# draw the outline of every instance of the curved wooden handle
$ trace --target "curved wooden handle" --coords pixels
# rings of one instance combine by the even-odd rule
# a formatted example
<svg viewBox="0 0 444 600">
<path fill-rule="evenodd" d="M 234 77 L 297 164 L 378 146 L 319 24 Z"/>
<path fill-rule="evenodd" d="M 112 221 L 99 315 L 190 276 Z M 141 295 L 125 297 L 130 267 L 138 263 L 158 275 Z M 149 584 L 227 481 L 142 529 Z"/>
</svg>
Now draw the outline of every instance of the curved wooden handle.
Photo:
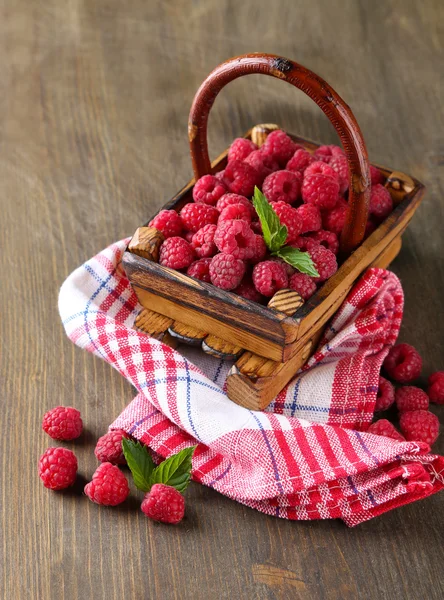
<svg viewBox="0 0 444 600">
<path fill-rule="evenodd" d="M 190 112 L 188 129 L 191 155 L 195 179 L 211 172 L 211 165 L 208 153 L 207 136 L 207 123 L 210 110 L 218 94 L 227 83 L 241 76 L 251 74 L 264 74 L 284 80 L 303 91 L 318 104 L 334 126 L 341 140 L 347 158 L 349 169 L 349 206 L 346 221 L 341 237 L 341 252 L 344 256 L 354 250 L 361 242 L 364 236 L 368 213 L 368 206 L 370 190 L 370 177 L 367 150 L 359 127 L 351 110 L 341 98 L 322 78 L 295 62 L 275 55 L 256 53 L 240 56 L 226 61 L 214 69 L 202 84 L 196 94 Z"/>
</svg>

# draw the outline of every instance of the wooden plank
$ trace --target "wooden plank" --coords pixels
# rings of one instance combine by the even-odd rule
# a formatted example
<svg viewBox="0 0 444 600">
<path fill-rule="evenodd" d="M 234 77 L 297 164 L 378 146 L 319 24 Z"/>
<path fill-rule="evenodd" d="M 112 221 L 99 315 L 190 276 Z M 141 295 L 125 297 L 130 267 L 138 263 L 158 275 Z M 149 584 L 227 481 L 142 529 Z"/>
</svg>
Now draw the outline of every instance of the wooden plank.
<svg viewBox="0 0 444 600">
<path fill-rule="evenodd" d="M 200 346 L 205 337 L 208 335 L 207 332 L 202 330 L 180 322 L 176 320 L 171 325 L 168 329 L 168 331 L 172 337 L 177 339 L 180 342 L 192 345 Z"/>
<path fill-rule="evenodd" d="M 148 260 L 157 262 L 159 258 L 159 253 L 160 247 L 165 238 L 161 232 L 152 227 L 139 227 L 136 231 L 128 246 L 128 251 Z"/>
<path fill-rule="evenodd" d="M 202 342 L 202 347 L 203 351 L 215 357 L 229 360 L 238 358 L 244 351 L 242 347 L 226 341 L 213 335 L 208 335 Z"/>
</svg>

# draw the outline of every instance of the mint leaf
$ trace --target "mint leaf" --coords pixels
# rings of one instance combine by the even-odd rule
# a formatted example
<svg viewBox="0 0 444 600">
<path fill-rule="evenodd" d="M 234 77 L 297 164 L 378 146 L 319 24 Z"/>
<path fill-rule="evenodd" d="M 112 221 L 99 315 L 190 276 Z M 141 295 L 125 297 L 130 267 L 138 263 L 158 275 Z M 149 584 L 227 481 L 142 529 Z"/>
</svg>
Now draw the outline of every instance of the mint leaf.
<svg viewBox="0 0 444 600">
<path fill-rule="evenodd" d="M 174 487 L 181 493 L 185 491 L 190 481 L 192 464 L 191 460 L 196 446 L 186 448 L 174 455 L 169 457 L 157 466 L 152 473 L 150 479 L 150 485 L 157 483 L 162 483 Z"/>
<path fill-rule="evenodd" d="M 314 265 L 313 261 L 308 252 L 302 252 L 298 249 L 290 246 L 284 246 L 273 253 L 301 272 L 313 277 L 319 277 L 319 274 Z"/>
<path fill-rule="evenodd" d="M 150 478 L 155 468 L 155 465 L 149 452 L 146 446 L 127 438 L 122 438 L 122 449 L 128 465 L 131 471 L 136 487 L 146 493 L 151 487 Z"/>
<path fill-rule="evenodd" d="M 259 218 L 261 224 L 264 240 L 267 246 L 271 252 L 275 252 L 285 243 L 287 236 L 287 228 L 281 224 L 278 216 L 268 201 L 265 195 L 255 186 L 254 195 L 252 201 Z"/>
</svg>

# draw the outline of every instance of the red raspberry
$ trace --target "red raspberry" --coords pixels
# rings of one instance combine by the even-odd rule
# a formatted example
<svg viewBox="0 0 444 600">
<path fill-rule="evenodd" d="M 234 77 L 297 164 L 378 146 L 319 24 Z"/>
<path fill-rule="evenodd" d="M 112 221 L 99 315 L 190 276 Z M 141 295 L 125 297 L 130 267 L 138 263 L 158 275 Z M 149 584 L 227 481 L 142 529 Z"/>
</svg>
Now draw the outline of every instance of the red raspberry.
<svg viewBox="0 0 444 600">
<path fill-rule="evenodd" d="M 317 288 L 316 284 L 313 278 L 306 274 L 297 272 L 291 276 L 289 283 L 289 287 L 299 293 L 299 294 L 304 300 L 308 300 L 315 292 Z"/>
<path fill-rule="evenodd" d="M 193 235 L 194 237 L 194 232 L 186 232 L 184 238 L 187 242 L 191 244 L 192 243 Z"/>
<path fill-rule="evenodd" d="M 175 210 L 162 210 L 150 221 L 149 226 L 153 227 L 161 231 L 165 238 L 176 236 L 180 236 L 182 232 L 182 222 L 178 214 Z"/>
<path fill-rule="evenodd" d="M 302 234 L 319 230 L 322 226 L 322 221 L 321 214 L 319 210 L 316 206 L 309 204 L 299 206 L 297 209 L 298 214 L 302 221 Z"/>
<path fill-rule="evenodd" d="M 422 368 L 422 360 L 416 349 L 412 346 L 405 343 L 400 343 L 391 348 L 383 364 L 386 371 L 391 378 L 400 383 L 405 384 L 409 383 L 416 379 L 420 376 Z"/>
<path fill-rule="evenodd" d="M 214 241 L 218 249 L 225 254 L 230 254 L 239 259 L 246 260 L 253 258 L 256 248 L 256 244 L 255 235 L 247 222 L 242 220 L 231 220 L 224 221 L 218 226 L 214 237 Z"/>
<path fill-rule="evenodd" d="M 263 235 L 262 226 L 260 222 L 261 221 L 255 221 L 251 223 L 250 226 L 254 232 L 258 234 Z"/>
<path fill-rule="evenodd" d="M 328 164 L 324 162 L 320 161 L 316 161 L 308 166 L 304 174 L 304 178 L 310 175 L 323 175 L 331 177 L 335 180 L 339 181 L 339 177 L 337 172 Z"/>
<path fill-rule="evenodd" d="M 314 240 L 307 234 L 307 235 L 300 236 L 293 242 L 290 245 L 304 252 L 308 251 L 309 248 L 319 245 L 319 243 Z"/>
<path fill-rule="evenodd" d="M 390 422 L 386 419 L 380 419 L 371 424 L 367 431 L 367 432 L 372 434 L 391 438 L 397 441 L 403 442 L 405 439 Z"/>
<path fill-rule="evenodd" d="M 184 228 L 188 231 L 196 232 L 207 224 L 216 224 L 219 217 L 219 212 L 215 207 L 201 203 L 189 203 L 182 208 L 180 215 Z"/>
<path fill-rule="evenodd" d="M 295 144 L 291 138 L 282 130 L 275 130 L 267 136 L 265 143 L 262 147 L 264 152 L 271 154 L 274 159 L 278 162 L 281 167 L 284 167 L 293 155 L 296 149 Z"/>
<path fill-rule="evenodd" d="M 289 204 L 292 204 L 296 202 L 300 194 L 301 184 L 301 176 L 299 173 L 285 170 L 281 170 L 268 175 L 263 183 L 262 190 L 269 202 L 285 202 Z"/>
<path fill-rule="evenodd" d="M 115 506 L 126 500 L 130 492 L 127 480 L 124 474 L 120 471 L 118 467 L 108 462 L 104 462 L 98 467 L 93 475 L 92 481 L 87 484 L 84 489 L 85 494 L 94 502 L 101 505 L 111 506 Z"/>
<path fill-rule="evenodd" d="M 216 246 L 214 242 L 214 237 L 217 227 L 216 225 L 212 224 L 208 224 L 198 231 L 193 235 L 191 244 L 196 254 L 200 258 L 205 258 L 214 256 L 217 252 Z"/>
<path fill-rule="evenodd" d="M 233 160 L 226 166 L 223 180 L 230 192 L 242 195 L 246 197 L 251 197 L 253 194 L 255 185 L 259 182 L 259 175 L 253 167 L 246 163 L 239 160 Z"/>
<path fill-rule="evenodd" d="M 431 445 L 435 442 L 439 434 L 439 421 L 436 415 L 426 410 L 415 410 L 411 411 L 403 412 L 400 417 L 400 428 L 408 441 L 415 441 L 424 442 Z"/>
<path fill-rule="evenodd" d="M 272 155 L 267 153 L 260 150 L 255 150 L 246 158 L 244 162 L 248 164 L 254 168 L 258 172 L 259 176 L 259 183 L 262 183 L 265 178 L 271 173 L 275 171 L 279 170 L 279 164 L 273 159 Z"/>
<path fill-rule="evenodd" d="M 225 221 L 230 220 L 243 220 L 250 224 L 252 215 L 250 208 L 246 206 L 242 203 L 232 204 L 226 207 L 221 213 L 218 221 L 218 225 Z"/>
<path fill-rule="evenodd" d="M 333 209 L 323 212 L 322 219 L 323 228 L 334 233 L 338 236 L 340 235 L 344 226 L 347 212 L 348 208 L 348 204 L 343 198 L 339 198 L 337 204 Z"/>
<path fill-rule="evenodd" d="M 188 267 L 187 271 L 187 275 L 199 280 L 209 283 L 211 283 L 209 269 L 212 258 L 203 258 L 194 262 Z"/>
<path fill-rule="evenodd" d="M 336 145 L 323 145 L 315 150 L 314 154 L 316 161 L 322 161 L 328 164 L 332 158 L 336 155 L 340 154 L 344 154 L 342 148 Z"/>
<path fill-rule="evenodd" d="M 393 202 L 389 192 L 385 187 L 380 184 L 378 184 L 371 188 L 369 211 L 369 214 L 373 215 L 373 217 L 379 221 L 383 220 L 392 212 L 393 208 Z"/>
<path fill-rule="evenodd" d="M 396 404 L 399 411 L 403 412 L 419 410 L 427 410 L 429 407 L 429 396 L 421 389 L 414 386 L 405 386 L 397 389 L 396 392 Z"/>
<path fill-rule="evenodd" d="M 315 282 L 322 282 L 328 279 L 337 271 L 338 267 L 336 257 L 333 252 L 321 245 L 316 245 L 307 249 L 320 276 L 314 279 Z"/>
<path fill-rule="evenodd" d="M 251 218 L 257 217 L 256 212 L 253 205 L 250 200 L 238 194 L 228 193 L 221 197 L 216 206 L 221 214 L 225 208 L 229 206 L 237 204 L 241 204 L 247 208 L 251 214 Z"/>
<path fill-rule="evenodd" d="M 434 372 L 429 378 L 428 381 L 429 386 L 427 391 L 431 401 L 437 404 L 444 404 L 444 371 Z"/>
<path fill-rule="evenodd" d="M 296 269 L 291 265 L 282 259 L 277 257 L 272 257 L 268 259 L 266 260 L 268 260 L 276 262 L 284 267 L 288 277 L 290 278 L 296 271 Z"/>
<path fill-rule="evenodd" d="M 228 152 L 228 163 L 234 160 L 238 160 L 242 161 L 246 159 L 253 151 L 257 150 L 257 146 L 252 141 L 245 138 L 236 138 L 232 143 Z"/>
<path fill-rule="evenodd" d="M 81 434 L 83 425 L 80 413 L 76 408 L 59 406 L 47 411 L 43 417 L 42 426 L 43 430 L 52 438 L 58 440 L 72 440 L 78 438 Z"/>
<path fill-rule="evenodd" d="M 262 303 L 264 298 L 256 289 L 252 281 L 249 277 L 245 277 L 237 288 L 233 290 L 233 294 L 234 293 L 244 298 L 255 302 Z"/>
<path fill-rule="evenodd" d="M 173 487 L 163 484 L 154 484 L 151 489 L 150 492 L 146 494 L 140 508 L 146 516 L 156 521 L 171 524 L 177 524 L 182 520 L 185 510 L 185 500 L 178 490 Z"/>
<path fill-rule="evenodd" d="M 321 245 L 322 245 L 330 250 L 335 254 L 337 254 L 339 249 L 339 242 L 338 238 L 336 234 L 330 231 L 324 230 L 319 230 L 319 231 L 307 234 L 306 237 Z"/>
<path fill-rule="evenodd" d="M 223 181 L 224 177 L 224 174 L 225 170 L 222 170 L 218 172 L 213 175 L 220 181 Z"/>
<path fill-rule="evenodd" d="M 258 292 L 267 297 L 271 297 L 279 290 L 288 286 L 288 276 L 286 270 L 282 264 L 270 260 L 258 263 L 254 267 L 252 276 L 255 287 Z"/>
<path fill-rule="evenodd" d="M 289 244 L 295 241 L 302 232 L 302 221 L 296 209 L 286 202 L 284 201 L 279 201 L 277 202 L 271 202 L 271 205 L 277 214 L 282 225 L 287 226 L 287 236 L 286 243 Z"/>
<path fill-rule="evenodd" d="M 49 447 L 40 458 L 38 465 L 39 475 L 45 487 L 49 489 L 56 490 L 64 489 L 70 486 L 75 482 L 78 464 L 77 459 L 73 452 L 65 448 L 57 447 Z"/>
<path fill-rule="evenodd" d="M 308 166 L 313 163 L 315 159 L 309 152 L 302 148 L 296 150 L 292 157 L 288 162 L 286 166 L 286 170 L 294 171 L 303 174 Z"/>
<path fill-rule="evenodd" d="M 304 178 L 302 186 L 302 197 L 305 203 L 314 205 L 321 209 L 332 209 L 336 204 L 338 199 L 339 185 L 338 181 L 329 176 L 323 175 L 309 175 Z"/>
<path fill-rule="evenodd" d="M 255 264 L 263 260 L 267 252 L 267 248 L 263 237 L 259 234 L 255 234 L 253 246 L 253 254 L 250 260 L 251 263 Z"/>
<path fill-rule="evenodd" d="M 160 248 L 159 264 L 174 269 L 182 269 L 188 267 L 194 259 L 194 251 L 191 245 L 184 239 L 180 237 L 173 237 L 165 239 Z M 199 205 L 203 207 L 207 205 Z"/>
<path fill-rule="evenodd" d="M 123 430 L 113 430 L 100 437 L 95 448 L 95 455 L 100 462 L 108 462 L 114 464 L 126 464 L 126 460 L 123 453 L 122 444 L 122 438 L 128 438 L 127 433 Z"/>
<path fill-rule="evenodd" d="M 370 170 L 371 184 L 372 186 L 376 186 L 378 184 L 382 183 L 383 179 L 382 175 L 378 168 L 377 168 L 372 165 L 370 165 Z"/>
<path fill-rule="evenodd" d="M 384 411 L 388 409 L 394 403 L 395 399 L 395 390 L 393 385 L 386 379 L 380 376 L 379 379 L 379 385 L 377 394 L 375 407 L 375 411 Z"/>
<path fill-rule="evenodd" d="M 337 173 L 340 187 L 339 191 L 342 196 L 347 190 L 349 186 L 349 171 L 347 159 L 344 153 L 335 153 L 332 157 L 328 164 L 333 170 Z"/>
<path fill-rule="evenodd" d="M 199 179 L 195 184 L 193 190 L 193 198 L 195 202 L 202 203 L 214 206 L 222 195 L 226 193 L 226 188 L 223 182 L 213 175 L 207 174 Z"/>
<path fill-rule="evenodd" d="M 225 290 L 232 290 L 239 286 L 245 273 L 245 265 L 243 261 L 235 257 L 231 254 L 220 253 L 211 259 L 209 270 L 211 281 L 212 284 Z M 240 220 L 235 223 L 242 223 Z"/>
</svg>

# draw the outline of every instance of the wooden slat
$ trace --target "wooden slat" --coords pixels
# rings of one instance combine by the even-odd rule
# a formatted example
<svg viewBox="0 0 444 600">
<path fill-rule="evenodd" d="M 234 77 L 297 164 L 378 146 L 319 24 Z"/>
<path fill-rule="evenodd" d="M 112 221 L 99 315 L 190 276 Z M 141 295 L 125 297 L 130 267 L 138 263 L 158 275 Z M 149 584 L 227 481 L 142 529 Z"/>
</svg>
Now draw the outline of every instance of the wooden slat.
<svg viewBox="0 0 444 600">
<path fill-rule="evenodd" d="M 173 323 L 172 319 L 149 309 L 143 308 L 136 318 L 135 322 L 135 326 L 149 335 L 155 337 L 165 332 L 168 328 Z"/>
<path fill-rule="evenodd" d="M 271 132 L 281 128 L 275 124 L 258 124 L 252 128 L 251 133 L 251 139 L 259 148 L 265 143 L 266 139 Z"/>
<path fill-rule="evenodd" d="M 158 262 L 160 246 L 164 240 L 164 237 L 162 233 L 153 227 L 139 227 L 136 231 L 128 246 L 128 251 L 144 258 L 148 260 Z"/>
<path fill-rule="evenodd" d="M 304 303 L 303 299 L 296 291 L 289 289 L 282 289 L 277 292 L 274 295 L 268 303 L 268 307 L 279 311 L 284 313 L 289 316 L 294 315 L 297 311 Z"/>
<path fill-rule="evenodd" d="M 208 334 L 204 331 L 187 324 L 182 323 L 178 321 L 174 321 L 168 329 L 169 334 L 183 343 L 200 346 L 203 340 Z"/>
<path fill-rule="evenodd" d="M 202 341 L 202 348 L 206 353 L 218 358 L 231 359 L 235 359 L 239 357 L 243 351 L 243 347 L 233 344 L 213 335 L 209 335 Z"/>
</svg>

